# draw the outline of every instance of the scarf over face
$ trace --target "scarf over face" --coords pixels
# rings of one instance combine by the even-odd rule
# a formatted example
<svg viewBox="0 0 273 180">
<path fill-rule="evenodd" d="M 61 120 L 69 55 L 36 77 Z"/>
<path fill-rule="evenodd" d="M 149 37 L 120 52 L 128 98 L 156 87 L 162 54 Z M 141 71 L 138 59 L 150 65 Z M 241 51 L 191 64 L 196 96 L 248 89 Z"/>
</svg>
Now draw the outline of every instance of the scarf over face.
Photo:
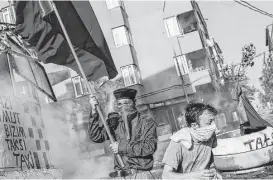
<svg viewBox="0 0 273 180">
<path fill-rule="evenodd" d="M 175 142 L 179 142 L 183 144 L 187 149 L 190 149 L 192 146 L 193 138 L 197 140 L 199 142 L 205 142 L 209 140 L 212 136 L 216 129 L 216 127 L 215 123 L 211 124 L 211 125 L 200 128 L 195 129 L 191 128 L 183 128 L 170 137 L 171 140 Z"/>
</svg>

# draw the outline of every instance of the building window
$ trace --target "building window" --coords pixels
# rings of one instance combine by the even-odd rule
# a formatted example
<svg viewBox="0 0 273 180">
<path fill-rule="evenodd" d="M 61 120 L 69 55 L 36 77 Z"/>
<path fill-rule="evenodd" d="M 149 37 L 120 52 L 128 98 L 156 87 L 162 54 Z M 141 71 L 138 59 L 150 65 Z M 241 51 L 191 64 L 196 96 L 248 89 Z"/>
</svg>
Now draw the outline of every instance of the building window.
<svg viewBox="0 0 273 180">
<path fill-rule="evenodd" d="M 178 76 L 185 75 L 189 73 L 190 72 L 190 68 L 185 55 L 181 55 L 181 56 L 174 57 L 175 66 Z"/>
<path fill-rule="evenodd" d="M 35 86 L 32 85 L 31 88 L 32 86 L 33 97 L 37 100 L 39 101 L 39 96 L 37 91 L 35 87 Z"/>
<path fill-rule="evenodd" d="M 13 4 L 12 6 L 11 10 L 11 14 L 12 20 L 11 20 L 14 25 L 16 22 L 15 8 Z"/>
<path fill-rule="evenodd" d="M 9 14 L 5 14 L 5 21 L 6 23 L 10 23 L 10 21 Z"/>
<path fill-rule="evenodd" d="M 30 96 L 30 91 L 29 90 L 28 83 L 24 84 L 21 84 L 20 88 L 21 86 L 21 89 L 19 89 L 19 93 L 24 95 L 25 96 Z"/>
<path fill-rule="evenodd" d="M 14 5 L 12 5 L 11 8 L 9 6 L 4 8 L 4 9 L 1 10 L 2 18 L 3 18 L 3 22 L 8 23 L 14 24 L 16 22 L 14 22 L 15 20 L 14 15 L 15 17 Z"/>
<path fill-rule="evenodd" d="M 82 79 L 79 75 L 71 78 L 74 90 L 75 96 L 76 98 L 79 97 L 89 94 L 88 90 L 87 85 L 84 81 L 83 77 Z"/>
<path fill-rule="evenodd" d="M 198 25 L 197 25 L 198 23 L 194 13 L 194 11 L 189 11 L 178 15 L 177 17 L 178 23 L 182 30 L 184 34 L 186 34 L 197 30 Z"/>
<path fill-rule="evenodd" d="M 122 7 L 124 10 L 124 6 L 123 1 L 119 0 L 106 0 L 106 3 L 108 10 L 118 7 Z"/>
<path fill-rule="evenodd" d="M 175 16 L 168 18 L 164 20 L 165 27 L 167 32 L 168 37 L 171 37 L 176 36 L 182 34 L 178 24 L 177 17 L 178 16 Z"/>
<path fill-rule="evenodd" d="M 141 80 L 140 73 L 136 65 L 132 64 L 133 65 L 129 65 L 121 67 L 121 71 L 123 78 L 125 86 L 125 87 L 138 84 L 141 84 Z"/>
<path fill-rule="evenodd" d="M 171 37 L 183 34 L 186 34 L 197 30 L 198 25 L 197 24 L 197 20 L 195 16 L 193 11 L 189 11 L 184 13 L 183 13 L 176 16 L 170 17 L 164 20 L 165 27 L 169 38 L 170 37 Z"/>
<path fill-rule="evenodd" d="M 113 36 L 116 47 L 120 47 L 126 45 L 131 44 L 131 38 L 128 30 L 125 26 L 122 26 L 112 29 Z"/>
</svg>

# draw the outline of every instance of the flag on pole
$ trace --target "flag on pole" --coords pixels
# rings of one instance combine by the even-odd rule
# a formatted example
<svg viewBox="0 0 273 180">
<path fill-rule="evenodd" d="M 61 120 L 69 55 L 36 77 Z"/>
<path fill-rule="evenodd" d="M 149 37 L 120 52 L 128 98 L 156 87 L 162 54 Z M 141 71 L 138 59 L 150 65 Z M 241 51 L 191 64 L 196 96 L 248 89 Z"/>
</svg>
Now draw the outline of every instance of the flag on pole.
<svg viewBox="0 0 273 180">
<path fill-rule="evenodd" d="M 55 4 L 66 28 L 84 71 L 89 81 L 93 81 L 105 76 L 107 76 L 111 79 L 115 77 L 118 73 L 112 58 L 107 44 L 95 14 L 89 2 L 85 1 L 74 2 L 68 1 L 54 1 Z M 52 63 L 66 66 L 74 70 L 80 74 L 77 64 L 71 52 L 55 14 L 47 1 L 20 1 L 15 2 L 16 22 L 16 26 L 15 33 L 19 35 L 28 43 L 30 47 L 36 50 L 40 61 L 44 63 Z M 89 14 L 89 19 L 84 16 L 84 14 Z"/>
</svg>

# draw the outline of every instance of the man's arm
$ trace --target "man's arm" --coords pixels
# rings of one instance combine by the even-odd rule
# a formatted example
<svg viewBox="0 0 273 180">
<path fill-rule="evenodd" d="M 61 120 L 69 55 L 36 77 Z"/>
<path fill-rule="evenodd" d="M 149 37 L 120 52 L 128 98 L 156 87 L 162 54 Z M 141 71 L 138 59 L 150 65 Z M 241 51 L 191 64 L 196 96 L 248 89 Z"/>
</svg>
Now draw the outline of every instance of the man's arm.
<svg viewBox="0 0 273 180">
<path fill-rule="evenodd" d="M 99 125 L 99 114 L 95 111 L 93 110 L 90 115 L 90 118 L 88 126 L 88 132 L 90 140 L 97 143 L 101 143 L 107 140 L 109 140 L 109 138 L 104 127 Z M 93 112 L 95 113 L 92 113 Z"/>
<path fill-rule="evenodd" d="M 130 157 L 143 157 L 151 155 L 156 151 L 157 147 L 157 141 L 156 124 L 153 119 L 149 118 L 150 117 L 145 117 L 145 119 L 141 119 L 146 122 L 144 124 L 143 122 L 142 128 L 144 128 L 143 135 L 144 133 L 144 138 L 138 141 L 133 142 L 129 143 L 120 143 L 119 145 L 118 152 L 122 154 L 125 154 Z"/>
</svg>

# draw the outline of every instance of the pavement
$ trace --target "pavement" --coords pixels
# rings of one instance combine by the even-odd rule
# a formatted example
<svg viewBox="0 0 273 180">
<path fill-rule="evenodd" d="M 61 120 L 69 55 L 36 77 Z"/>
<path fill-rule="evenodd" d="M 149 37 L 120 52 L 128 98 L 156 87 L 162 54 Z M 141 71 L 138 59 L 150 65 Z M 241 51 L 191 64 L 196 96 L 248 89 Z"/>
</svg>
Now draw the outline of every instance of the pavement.
<svg viewBox="0 0 273 180">
<path fill-rule="evenodd" d="M 224 172 L 222 173 L 223 179 L 273 179 L 273 165 L 271 164 L 272 165 L 268 165 L 261 167 L 249 170 L 242 171 L 240 172 Z"/>
</svg>

